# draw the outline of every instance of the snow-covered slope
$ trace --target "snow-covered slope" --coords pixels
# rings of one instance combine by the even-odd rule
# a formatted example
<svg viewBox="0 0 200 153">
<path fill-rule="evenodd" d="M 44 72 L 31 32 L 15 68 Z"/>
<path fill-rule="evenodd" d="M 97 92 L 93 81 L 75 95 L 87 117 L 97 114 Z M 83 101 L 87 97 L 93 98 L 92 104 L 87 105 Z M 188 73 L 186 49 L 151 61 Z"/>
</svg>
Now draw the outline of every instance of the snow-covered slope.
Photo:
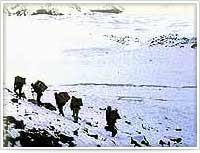
<svg viewBox="0 0 200 153">
<path fill-rule="evenodd" d="M 174 44 L 167 39 L 165 45 L 159 45 L 150 46 L 153 38 L 158 38 L 163 35 L 168 38 L 170 34 L 174 35 L 178 34 L 178 39 L 173 43 L 186 43 L 181 40 L 185 37 L 189 40 L 196 36 L 191 29 L 195 27 L 184 18 L 176 21 L 173 16 L 168 17 L 172 21 L 161 26 L 158 23 L 152 27 L 155 19 L 158 22 L 165 22 L 165 20 L 158 20 L 161 17 L 156 17 L 147 16 L 143 17 L 132 15 L 133 18 L 126 14 L 122 15 L 106 15 L 106 18 L 103 14 L 87 15 L 79 15 L 55 17 L 44 15 L 20 17 L 10 16 L 6 17 L 5 22 L 5 47 L 6 45 L 5 63 L 7 71 L 5 70 L 6 86 L 13 85 L 13 79 L 15 75 L 21 75 L 27 78 L 28 84 L 38 79 L 38 76 L 48 84 L 54 85 L 74 83 L 120 83 L 166 85 L 173 85 L 177 86 L 192 85 L 196 84 L 195 74 L 196 70 L 196 49 L 191 48 L 192 43 L 191 41 L 181 46 L 185 46 L 180 48 L 181 45 L 169 47 Z M 170 27 L 174 22 L 184 22 L 189 26 L 175 27 Z M 149 18 L 153 18 L 151 22 L 147 22 Z M 190 68 L 191 73 L 187 73 Z M 139 25 L 141 29 L 137 30 Z M 181 31 L 177 33 L 172 31 Z M 176 81 L 178 77 L 180 81 Z"/>
<path fill-rule="evenodd" d="M 190 14 L 170 14 L 157 11 L 153 14 L 138 14 L 134 12 L 124 12 L 119 14 L 107 13 L 88 13 L 84 12 L 81 6 L 81 12 L 77 11 L 77 5 L 75 11 L 61 16 L 43 14 L 27 16 L 4 16 L 5 38 L 4 43 L 5 51 L 4 66 L 5 70 L 4 85 L 4 138 L 5 146 L 42 146 L 111 147 L 118 146 L 122 147 L 149 146 L 155 147 L 170 146 L 193 147 L 197 145 L 196 92 L 197 83 L 196 78 L 196 37 L 194 21 L 195 17 Z M 83 106 L 80 111 L 80 118 L 78 123 L 73 123 L 72 113 L 67 102 L 64 111 L 65 117 L 60 116 L 55 105 L 54 92 L 67 91 L 70 96 L 76 96 L 83 99 Z M 105 117 L 105 109 L 108 105 L 118 109 L 122 119 L 117 121 L 118 134 L 114 137 L 103 128 L 106 124 Z M 43 93 L 42 101 L 46 106 L 39 107 L 34 103 L 30 88 L 30 84 L 38 79 L 45 82 L 48 86 L 48 90 Z M 23 89 L 28 99 L 22 100 L 16 100 L 12 92 L 14 79 L 18 75 L 26 77 L 27 84 Z M 46 108 L 51 105 L 52 111 Z M 40 9 L 44 9 L 41 4 Z M 40 142 L 46 140 L 44 144 Z"/>
<path fill-rule="evenodd" d="M 32 136 L 36 142 L 32 143 L 28 138 L 29 135 L 25 136 L 19 132 L 24 130 L 24 133 L 29 133 L 32 129 L 35 136 L 43 130 L 47 132 L 55 138 L 47 140 L 51 140 L 57 139 L 59 145 L 51 145 L 54 146 L 61 146 L 65 147 L 69 146 L 86 147 L 94 147 L 98 146 L 105 147 L 117 146 L 126 147 L 134 147 L 138 144 L 144 147 L 147 146 L 161 147 L 160 140 L 167 144 L 170 143 L 170 147 L 181 146 L 188 147 L 196 146 L 196 117 L 195 92 L 196 88 L 188 87 L 183 88 L 173 87 L 152 87 L 144 86 L 136 87 L 132 86 L 108 85 L 68 85 L 70 86 L 51 87 L 45 93 L 42 101 L 45 102 L 51 103 L 55 106 L 54 94 L 55 88 L 61 91 L 68 91 L 72 95 L 78 95 L 83 98 L 83 106 L 80 112 L 80 116 L 79 123 L 73 123 L 72 113 L 68 102 L 64 108 L 65 118 L 58 114 L 58 110 L 54 111 L 49 110 L 44 107 L 40 107 L 28 100 L 18 100 L 18 102 L 12 102 L 14 97 L 6 88 L 4 91 L 4 117 L 6 121 L 6 116 L 11 116 L 19 121 L 23 121 L 24 126 L 20 129 L 16 128 L 13 124 L 9 124 L 8 129 L 4 128 L 4 132 L 7 133 L 4 138 L 5 142 L 9 141 L 8 146 L 25 146 L 37 146 L 37 139 Z M 105 130 L 104 127 L 106 125 L 105 116 L 105 108 L 110 104 L 113 108 L 117 108 L 122 119 L 118 120 L 116 125 L 118 129 L 118 133 L 115 137 L 111 137 L 111 133 Z M 68 139 L 61 139 L 61 134 L 67 137 Z M 140 143 L 146 139 L 147 145 Z M 22 143 L 25 138 L 26 144 Z M 30 94 L 28 98 L 33 98 Z M 46 145 L 46 143 L 41 144 L 41 146 Z M 10 140 L 14 137 L 14 141 Z"/>
</svg>

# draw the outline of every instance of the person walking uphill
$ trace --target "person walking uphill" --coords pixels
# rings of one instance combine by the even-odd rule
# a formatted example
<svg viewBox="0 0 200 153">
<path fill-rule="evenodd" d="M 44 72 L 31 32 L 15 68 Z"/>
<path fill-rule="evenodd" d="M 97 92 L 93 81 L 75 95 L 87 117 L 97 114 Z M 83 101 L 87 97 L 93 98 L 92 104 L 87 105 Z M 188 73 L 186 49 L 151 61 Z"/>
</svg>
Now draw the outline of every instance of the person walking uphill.
<svg viewBox="0 0 200 153">
<path fill-rule="evenodd" d="M 38 80 L 37 82 L 36 80 L 35 84 L 32 83 L 31 85 L 33 89 L 32 93 L 33 92 L 35 92 L 37 95 L 37 101 L 39 106 L 41 106 L 41 96 L 42 96 L 44 91 L 48 88 L 43 82 Z"/>
<path fill-rule="evenodd" d="M 109 121 L 110 113 L 112 109 L 111 106 L 108 106 L 106 110 L 106 120 L 107 124 Z"/>
<path fill-rule="evenodd" d="M 82 99 L 81 98 L 77 98 L 73 96 L 72 95 L 71 104 L 70 102 L 70 107 L 73 112 L 73 115 L 72 115 L 74 118 L 74 122 L 76 122 L 77 124 L 78 120 L 78 115 L 80 108 L 81 110 L 80 106 L 83 106 Z"/>
<path fill-rule="evenodd" d="M 59 110 L 59 112 L 63 117 L 64 115 L 63 110 L 63 106 L 67 103 L 70 98 L 70 97 L 67 92 L 61 92 L 59 93 L 55 92 L 54 94 L 55 96 L 56 104 Z"/>
<path fill-rule="evenodd" d="M 14 86 L 14 91 L 17 96 L 17 98 L 18 96 L 20 100 L 22 96 L 22 88 L 24 84 L 27 84 L 25 82 L 26 78 L 23 78 L 19 76 L 17 76 L 15 77 Z M 19 90 L 19 93 L 17 93 L 17 90 Z"/>
<path fill-rule="evenodd" d="M 117 109 L 113 110 L 112 111 L 111 106 L 108 106 L 106 110 L 106 116 L 107 126 L 105 126 L 105 129 L 108 131 L 112 132 L 112 137 L 114 137 L 117 133 L 117 129 L 115 125 L 117 119 L 121 119 L 118 113 L 118 110 Z"/>
</svg>

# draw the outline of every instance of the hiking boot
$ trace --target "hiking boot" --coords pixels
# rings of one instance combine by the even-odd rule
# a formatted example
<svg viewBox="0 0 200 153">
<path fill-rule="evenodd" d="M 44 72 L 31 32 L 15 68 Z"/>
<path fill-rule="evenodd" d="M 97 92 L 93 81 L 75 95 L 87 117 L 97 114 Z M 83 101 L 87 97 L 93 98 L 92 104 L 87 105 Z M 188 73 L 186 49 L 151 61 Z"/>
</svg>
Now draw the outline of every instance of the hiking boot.
<svg viewBox="0 0 200 153">
<path fill-rule="evenodd" d="M 117 134 L 117 130 L 116 129 L 112 129 L 112 137 L 113 137 Z"/>
</svg>

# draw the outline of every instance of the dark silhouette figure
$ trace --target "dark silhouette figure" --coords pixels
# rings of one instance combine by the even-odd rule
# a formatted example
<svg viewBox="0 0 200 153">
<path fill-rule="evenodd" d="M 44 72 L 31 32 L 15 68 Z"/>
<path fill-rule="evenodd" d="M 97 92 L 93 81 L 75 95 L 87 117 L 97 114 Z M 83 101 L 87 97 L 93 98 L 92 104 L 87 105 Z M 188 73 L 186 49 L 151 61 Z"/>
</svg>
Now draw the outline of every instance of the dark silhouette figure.
<svg viewBox="0 0 200 153">
<path fill-rule="evenodd" d="M 59 112 L 63 117 L 64 115 L 63 110 L 63 106 L 67 103 L 70 98 L 70 97 L 67 92 L 61 92 L 59 93 L 55 92 L 54 94 L 55 96 L 56 104 L 59 110 Z"/>
<path fill-rule="evenodd" d="M 22 90 L 23 86 L 25 83 L 25 81 L 26 79 L 19 76 L 16 76 L 15 78 L 14 87 L 14 91 L 17 96 L 17 98 L 18 96 L 20 100 L 22 96 Z M 16 91 L 19 90 L 19 92 Z"/>
<path fill-rule="evenodd" d="M 70 107 L 73 112 L 73 115 L 72 115 L 74 118 L 74 122 L 78 123 L 76 122 L 78 122 L 78 118 L 79 110 L 81 109 L 80 106 L 83 106 L 82 99 L 81 98 L 77 98 L 73 96 L 72 95 L 71 104 L 70 102 Z"/>
<path fill-rule="evenodd" d="M 35 92 L 37 95 L 37 101 L 39 106 L 41 106 L 41 98 L 43 94 L 44 91 L 48 88 L 43 82 L 38 80 L 38 82 L 37 80 L 35 84 L 32 83 L 31 85 L 33 90 L 32 92 Z"/>
<path fill-rule="evenodd" d="M 24 92 L 22 94 L 21 92 L 21 97 L 24 101 L 25 98 L 26 100 L 27 98 Z"/>
<path fill-rule="evenodd" d="M 108 131 L 112 132 L 112 137 L 114 137 L 117 133 L 117 129 L 115 125 L 117 119 L 121 119 L 118 113 L 118 110 L 117 109 L 113 110 L 112 111 L 111 106 L 108 106 L 106 112 L 106 116 L 107 126 L 105 126 L 105 129 Z"/>
<path fill-rule="evenodd" d="M 107 124 L 109 121 L 110 113 L 112 109 L 111 110 L 111 106 L 108 106 L 106 110 L 106 120 Z"/>
</svg>

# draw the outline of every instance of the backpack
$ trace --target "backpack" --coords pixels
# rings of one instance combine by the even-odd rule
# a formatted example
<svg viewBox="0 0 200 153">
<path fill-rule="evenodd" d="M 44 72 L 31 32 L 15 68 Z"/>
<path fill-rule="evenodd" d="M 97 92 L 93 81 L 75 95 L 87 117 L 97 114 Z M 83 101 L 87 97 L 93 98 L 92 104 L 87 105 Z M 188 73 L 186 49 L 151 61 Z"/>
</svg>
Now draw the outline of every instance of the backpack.
<svg viewBox="0 0 200 153">
<path fill-rule="evenodd" d="M 116 122 L 117 119 L 121 119 L 119 115 L 117 110 L 112 110 L 110 113 L 110 119 Z"/>
<path fill-rule="evenodd" d="M 79 106 L 83 106 L 82 99 L 80 98 L 78 98 L 78 104 Z"/>
<path fill-rule="evenodd" d="M 71 98 L 70 97 L 67 92 L 61 92 L 57 94 L 61 97 L 59 98 L 61 98 L 65 101 L 67 101 Z"/>
<path fill-rule="evenodd" d="M 70 97 L 67 92 L 61 92 L 57 94 L 56 92 L 55 96 L 56 100 L 56 104 L 60 107 L 61 106 L 63 106 L 67 103 L 65 102 L 69 102 L 67 101 L 71 98 Z"/>
<path fill-rule="evenodd" d="M 25 80 L 27 79 L 25 78 L 23 78 L 19 76 L 16 76 L 15 79 L 15 84 L 24 84 L 22 85 L 26 84 Z"/>
<path fill-rule="evenodd" d="M 44 83 L 44 82 L 38 80 L 38 81 L 35 82 L 35 84 L 33 84 L 33 87 L 36 92 L 43 92 L 48 88 Z"/>
<path fill-rule="evenodd" d="M 81 98 L 77 98 L 73 96 L 72 97 L 71 104 L 70 105 L 71 109 L 76 108 L 80 108 L 80 106 L 83 106 L 82 99 Z"/>
</svg>

